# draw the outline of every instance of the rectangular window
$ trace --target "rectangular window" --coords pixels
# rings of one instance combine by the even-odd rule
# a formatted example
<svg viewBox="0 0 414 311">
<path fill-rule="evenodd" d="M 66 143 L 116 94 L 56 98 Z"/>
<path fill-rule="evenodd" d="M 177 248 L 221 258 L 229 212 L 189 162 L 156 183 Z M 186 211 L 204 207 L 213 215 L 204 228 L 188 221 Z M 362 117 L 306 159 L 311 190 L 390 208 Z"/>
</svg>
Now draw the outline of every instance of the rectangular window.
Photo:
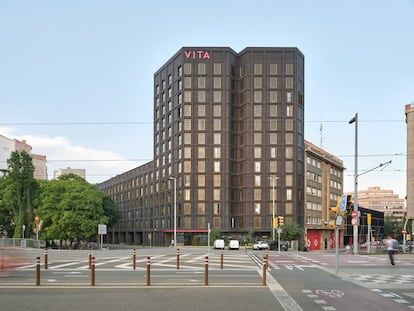
<svg viewBox="0 0 414 311">
<path fill-rule="evenodd" d="M 190 77 L 185 77 L 184 80 L 184 88 L 188 89 L 192 87 L 192 78 Z"/>
<path fill-rule="evenodd" d="M 291 105 L 287 105 L 286 108 L 286 116 L 289 117 L 293 117 L 293 106 Z"/>
<path fill-rule="evenodd" d="M 272 145 L 276 145 L 277 143 L 277 133 L 269 133 L 269 143 Z"/>
<path fill-rule="evenodd" d="M 205 201 L 205 189 L 203 188 L 198 188 L 198 200 L 201 201 Z"/>
<path fill-rule="evenodd" d="M 273 75 L 277 75 L 278 71 L 278 64 L 270 64 L 270 74 Z"/>
<path fill-rule="evenodd" d="M 287 64 L 286 65 L 286 74 L 289 75 L 293 75 L 293 64 L 289 63 Z"/>
<path fill-rule="evenodd" d="M 289 131 L 293 131 L 293 119 L 286 119 L 285 122 L 285 130 Z"/>
<path fill-rule="evenodd" d="M 269 82 L 270 82 L 269 84 L 269 88 L 272 89 L 277 89 L 277 77 L 270 77 Z"/>
<path fill-rule="evenodd" d="M 262 115 L 262 105 L 254 105 L 254 116 L 257 117 L 261 117 Z"/>
<path fill-rule="evenodd" d="M 213 85 L 214 89 L 221 89 L 222 87 L 222 82 L 221 77 L 214 77 L 213 80 Z"/>
<path fill-rule="evenodd" d="M 184 119 L 184 130 L 186 131 L 190 131 L 192 130 L 191 123 L 191 119 Z"/>
<path fill-rule="evenodd" d="M 206 73 L 206 68 L 205 63 L 198 63 L 198 74 L 205 75 Z"/>
<path fill-rule="evenodd" d="M 205 161 L 203 160 L 199 160 L 198 163 L 198 172 L 204 173 L 205 171 Z"/>
<path fill-rule="evenodd" d="M 184 63 L 184 74 L 187 75 L 191 75 L 192 71 L 192 64 L 190 63 Z"/>
<path fill-rule="evenodd" d="M 214 187 L 220 187 L 221 185 L 221 176 L 217 174 L 216 173 L 213 177 L 213 183 Z"/>
<path fill-rule="evenodd" d="M 269 129 L 273 131 L 276 131 L 277 129 L 277 120 L 275 119 L 270 119 L 269 122 Z"/>
<path fill-rule="evenodd" d="M 261 204 L 259 203 L 255 203 L 254 206 L 254 214 L 256 214 L 256 215 L 261 213 Z"/>
<path fill-rule="evenodd" d="M 205 77 L 198 77 L 198 88 L 203 89 L 205 88 Z"/>
<path fill-rule="evenodd" d="M 187 159 L 191 159 L 191 148 L 189 147 L 184 147 L 184 158 Z"/>
<path fill-rule="evenodd" d="M 272 158 L 276 158 L 277 156 L 277 151 L 276 147 L 271 147 L 270 150 L 270 157 Z"/>
<path fill-rule="evenodd" d="M 203 131 L 205 131 L 206 127 L 205 126 L 205 119 L 199 119 L 198 122 L 198 130 Z"/>
<path fill-rule="evenodd" d="M 204 215 L 205 213 L 205 203 L 200 203 L 199 201 L 198 206 L 198 214 L 200 215 Z"/>
<path fill-rule="evenodd" d="M 260 188 L 258 189 L 254 189 L 254 200 L 256 201 L 260 201 L 261 199 L 261 190 Z"/>
<path fill-rule="evenodd" d="M 259 175 L 255 175 L 255 180 L 254 184 L 256 187 L 260 187 L 261 185 L 261 176 Z"/>
<path fill-rule="evenodd" d="M 182 75 L 182 68 L 180 65 L 177 69 L 177 74 L 180 78 Z"/>
<path fill-rule="evenodd" d="M 190 193 L 191 195 L 191 193 L 190 189 L 184 189 L 184 200 L 189 201 L 191 198 Z"/>
<path fill-rule="evenodd" d="M 219 173 L 220 171 L 220 161 L 214 161 L 214 172 L 215 172 Z"/>
<path fill-rule="evenodd" d="M 260 77 L 254 77 L 254 88 L 257 89 L 261 89 L 262 87 L 262 78 Z"/>
<path fill-rule="evenodd" d="M 201 103 L 205 103 L 206 100 L 205 91 L 198 91 L 198 102 Z"/>
<path fill-rule="evenodd" d="M 221 117 L 221 105 L 214 105 L 213 111 L 214 117 Z"/>
<path fill-rule="evenodd" d="M 205 147 L 199 147 L 198 150 L 198 156 L 200 159 L 204 159 L 205 157 Z"/>
<path fill-rule="evenodd" d="M 257 158 L 261 158 L 261 147 L 255 147 L 254 150 L 254 157 Z"/>
<path fill-rule="evenodd" d="M 198 175 L 198 186 L 201 187 L 205 187 L 205 175 L 199 174 Z"/>
<path fill-rule="evenodd" d="M 205 133 L 198 133 L 198 144 L 204 145 L 205 143 Z"/>
<path fill-rule="evenodd" d="M 257 75 L 261 75 L 262 73 L 262 64 L 256 64 L 258 63 L 254 64 L 254 74 Z"/>
<path fill-rule="evenodd" d="M 222 100 L 222 95 L 221 91 L 213 91 L 213 102 L 216 103 L 220 103 Z"/>
<path fill-rule="evenodd" d="M 291 77 L 286 77 L 285 81 L 286 83 L 286 88 L 289 89 L 293 89 L 293 78 Z"/>
<path fill-rule="evenodd" d="M 220 200 L 220 193 L 221 195 L 220 189 L 214 189 L 213 192 L 214 193 L 213 196 L 213 200 L 218 201 Z"/>
<path fill-rule="evenodd" d="M 184 102 L 187 103 L 191 103 L 191 97 L 192 99 L 191 92 L 192 91 L 184 91 Z"/>
<path fill-rule="evenodd" d="M 257 103 L 261 103 L 262 101 L 262 91 L 254 91 L 254 102 Z"/>
<path fill-rule="evenodd" d="M 203 104 L 198 104 L 198 116 L 203 117 L 205 116 L 205 105 Z"/>
<path fill-rule="evenodd" d="M 221 143 L 221 133 L 214 133 L 214 142 L 212 142 L 216 145 L 220 145 Z"/>
<path fill-rule="evenodd" d="M 287 92 L 286 97 L 287 95 L 286 99 L 288 103 L 292 102 L 292 93 L 291 92 Z"/>
<path fill-rule="evenodd" d="M 269 101 L 272 103 L 277 103 L 278 101 L 278 92 L 276 91 L 270 91 L 269 94 Z"/>
<path fill-rule="evenodd" d="M 260 131 L 262 128 L 262 123 L 261 119 L 254 119 L 254 130 L 256 131 Z"/>
<path fill-rule="evenodd" d="M 293 144 L 293 133 L 286 133 L 285 136 L 285 143 L 288 144 Z"/>
<path fill-rule="evenodd" d="M 269 161 L 269 169 L 270 173 L 276 173 L 278 171 L 277 168 L 277 161 Z"/>
<path fill-rule="evenodd" d="M 214 147 L 214 158 L 220 158 L 221 156 L 221 147 Z"/>
<path fill-rule="evenodd" d="M 262 143 L 262 133 L 254 133 L 254 144 L 257 145 L 261 145 Z"/>
<path fill-rule="evenodd" d="M 221 129 L 221 119 L 214 119 L 214 131 L 220 131 Z"/>
<path fill-rule="evenodd" d="M 188 144 L 187 145 L 191 144 L 191 135 L 193 134 L 189 133 L 184 133 L 184 144 Z"/>
<path fill-rule="evenodd" d="M 261 172 L 261 162 L 260 161 L 256 161 L 255 164 L 255 172 Z"/>
<path fill-rule="evenodd" d="M 277 115 L 277 105 L 275 104 L 270 104 L 269 107 L 270 110 L 269 115 L 271 117 L 277 117 L 278 113 Z"/>
<path fill-rule="evenodd" d="M 214 69 L 214 74 L 216 75 L 220 75 L 222 72 L 222 64 L 220 63 L 214 63 L 214 67 L 213 71 Z"/>
</svg>

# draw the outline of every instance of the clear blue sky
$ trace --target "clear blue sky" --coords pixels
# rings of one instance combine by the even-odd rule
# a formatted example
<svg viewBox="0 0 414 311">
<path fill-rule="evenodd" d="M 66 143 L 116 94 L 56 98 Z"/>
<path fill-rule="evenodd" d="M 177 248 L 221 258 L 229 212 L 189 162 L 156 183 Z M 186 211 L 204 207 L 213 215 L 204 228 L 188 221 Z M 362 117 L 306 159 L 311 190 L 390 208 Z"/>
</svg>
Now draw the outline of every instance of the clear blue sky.
<svg viewBox="0 0 414 311">
<path fill-rule="evenodd" d="M 353 191 L 354 145 L 354 126 L 347 123 L 355 113 L 359 113 L 359 173 L 391 160 L 392 164 L 384 169 L 360 175 L 358 188 L 365 189 L 370 186 L 392 189 L 403 198 L 406 190 L 406 131 L 404 105 L 414 101 L 414 0 L 317 1 L 250 1 L 236 0 L 185 1 L 181 0 L 148 2 L 140 1 L 87 1 L 41 1 L 0 0 L 0 134 L 11 138 L 26 139 L 35 153 L 47 155 L 50 176 L 56 168 L 86 168 L 89 182 L 102 181 L 152 159 L 153 73 L 178 50 L 183 46 L 229 46 L 237 52 L 248 46 L 296 46 L 305 54 L 305 138 L 342 159 L 346 168 L 345 177 L 345 191 Z"/>
</svg>

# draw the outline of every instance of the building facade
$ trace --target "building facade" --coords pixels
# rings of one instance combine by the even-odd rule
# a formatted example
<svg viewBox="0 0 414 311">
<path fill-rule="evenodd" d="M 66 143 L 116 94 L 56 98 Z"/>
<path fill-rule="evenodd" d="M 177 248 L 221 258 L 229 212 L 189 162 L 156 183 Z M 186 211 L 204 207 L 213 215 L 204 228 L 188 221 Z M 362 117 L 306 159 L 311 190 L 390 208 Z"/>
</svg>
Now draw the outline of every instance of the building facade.
<svg viewBox="0 0 414 311">
<path fill-rule="evenodd" d="M 306 180 L 305 178 L 306 193 L 305 216 L 306 245 L 309 250 L 318 250 L 335 248 L 335 215 L 330 214 L 329 207 L 333 207 L 337 205 L 337 200 L 343 193 L 343 161 L 329 153 L 325 150 L 305 140 L 305 151 L 306 161 L 305 165 L 306 171 Z M 339 246 L 343 247 L 344 226 L 340 226 L 339 235 Z"/>
<path fill-rule="evenodd" d="M 189 244 L 202 237 L 209 228 L 243 240 L 272 235 L 273 207 L 277 216 L 284 216 L 286 224 L 294 222 L 304 226 L 304 62 L 304 55 L 296 48 L 247 48 L 238 53 L 229 48 L 217 47 L 185 47 L 172 56 L 154 75 L 154 160 L 146 165 L 116 177 L 100 184 L 100 188 L 112 196 L 122 209 L 123 219 L 112 235 L 114 242 L 147 243 L 152 240 L 162 245 L 168 244 L 172 240 L 174 224 L 178 244 Z M 119 197 L 115 187 L 119 190 L 124 187 L 131 187 Z"/>
<path fill-rule="evenodd" d="M 16 139 L 13 139 L 0 135 L 0 177 L 2 173 L 1 170 L 5 170 L 9 167 L 7 162 L 10 157 L 11 153 L 15 151 L 22 152 L 24 151 L 31 155 L 33 164 L 35 169 L 34 174 L 34 178 L 41 180 L 47 179 L 47 169 L 46 162 L 47 164 L 46 156 L 42 155 L 32 154 L 32 147 L 24 140 L 21 141 Z"/>
<path fill-rule="evenodd" d="M 393 216 L 402 221 L 405 217 L 405 203 L 403 198 L 399 198 L 398 194 L 394 194 L 393 190 L 387 189 L 381 189 L 378 185 L 373 187 L 368 187 L 368 189 L 358 191 L 358 205 L 365 208 L 379 211 L 383 212 L 385 217 L 389 216 Z M 354 193 L 350 193 L 351 195 Z"/>
<path fill-rule="evenodd" d="M 86 175 L 86 170 L 84 169 L 78 169 L 67 167 L 69 168 L 63 169 L 59 169 L 54 171 L 54 177 L 52 178 L 56 179 L 60 176 L 66 174 L 73 174 L 83 178 L 84 180 Z"/>
<path fill-rule="evenodd" d="M 407 135 L 406 163 L 406 169 L 407 189 L 407 193 L 406 197 L 407 203 L 407 219 L 414 219 L 414 104 L 405 104 L 406 126 Z"/>
</svg>

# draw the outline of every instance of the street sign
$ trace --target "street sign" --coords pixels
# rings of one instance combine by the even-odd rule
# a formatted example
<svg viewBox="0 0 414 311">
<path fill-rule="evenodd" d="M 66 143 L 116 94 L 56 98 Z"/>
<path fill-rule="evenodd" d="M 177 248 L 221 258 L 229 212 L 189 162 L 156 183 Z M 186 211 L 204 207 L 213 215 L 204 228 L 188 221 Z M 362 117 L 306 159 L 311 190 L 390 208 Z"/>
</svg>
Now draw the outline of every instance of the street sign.
<svg viewBox="0 0 414 311">
<path fill-rule="evenodd" d="M 352 211 L 351 215 L 353 219 L 355 219 L 357 215 L 357 212 L 356 211 Z"/>
<path fill-rule="evenodd" d="M 356 225 L 357 223 L 357 221 L 354 217 L 351 221 L 351 222 L 352 225 Z"/>
<path fill-rule="evenodd" d="M 406 229 L 402 229 L 402 234 L 406 234 L 407 233 Z"/>
<path fill-rule="evenodd" d="M 347 201 L 347 197 L 348 197 L 345 193 L 343 196 L 342 194 L 340 206 L 339 210 L 342 212 L 346 210 Z"/>
<path fill-rule="evenodd" d="M 105 224 L 99 224 L 98 227 L 98 234 L 101 235 L 106 235 L 107 233 L 107 225 Z"/>
</svg>

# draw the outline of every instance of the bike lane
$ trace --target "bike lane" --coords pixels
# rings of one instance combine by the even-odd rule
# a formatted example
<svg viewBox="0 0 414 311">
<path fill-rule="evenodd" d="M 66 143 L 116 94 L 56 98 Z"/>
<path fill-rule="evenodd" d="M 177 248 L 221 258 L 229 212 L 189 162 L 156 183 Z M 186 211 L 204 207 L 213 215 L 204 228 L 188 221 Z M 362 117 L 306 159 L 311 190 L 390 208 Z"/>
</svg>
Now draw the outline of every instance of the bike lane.
<svg viewBox="0 0 414 311">
<path fill-rule="evenodd" d="M 277 255 L 269 255 L 269 261 L 270 267 L 269 272 L 276 281 L 299 306 L 304 310 L 310 311 L 317 310 L 408 310 L 408 305 L 383 296 L 376 292 L 358 285 L 337 275 L 318 265 L 313 264 L 285 254 L 279 254 Z M 285 310 L 298 310 L 294 309 L 285 308 Z"/>
</svg>

